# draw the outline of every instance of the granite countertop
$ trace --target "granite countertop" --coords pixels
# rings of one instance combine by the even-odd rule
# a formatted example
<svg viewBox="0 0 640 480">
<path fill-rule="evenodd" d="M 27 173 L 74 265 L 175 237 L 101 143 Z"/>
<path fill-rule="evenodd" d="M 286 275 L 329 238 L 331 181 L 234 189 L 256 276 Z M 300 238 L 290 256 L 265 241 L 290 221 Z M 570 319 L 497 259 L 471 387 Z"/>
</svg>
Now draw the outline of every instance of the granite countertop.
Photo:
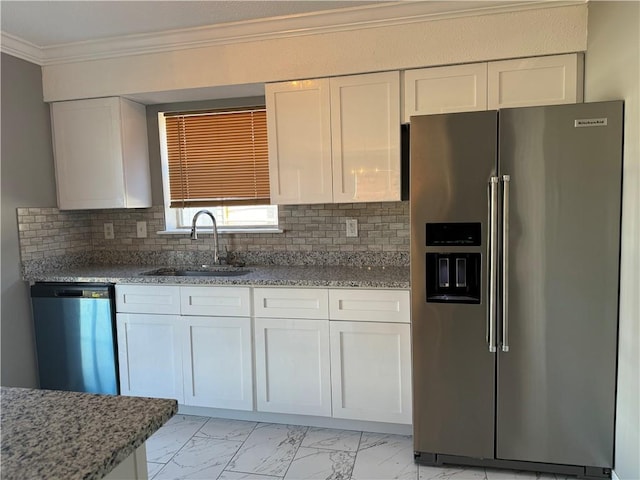
<svg viewBox="0 0 640 480">
<path fill-rule="evenodd" d="M 100 282 L 138 284 L 190 284 L 213 285 L 282 286 L 380 288 L 405 289 L 410 288 L 409 277 L 409 267 L 388 266 L 362 267 L 322 266 L 246 266 L 250 273 L 240 276 L 215 276 L 211 277 L 195 276 L 190 277 L 141 275 L 141 273 L 161 268 L 157 265 L 117 265 L 113 266 L 97 265 L 87 265 L 78 267 L 38 273 L 25 276 L 25 280 L 33 282 Z"/>
<path fill-rule="evenodd" d="M 73 392 L 1 387 L 1 454 L 0 459 L 2 480 L 19 479 L 52 478 L 69 480 L 78 479 L 101 479 L 137 449 L 152 434 L 177 412 L 177 401 L 171 400 L 90 394 Z"/>
</svg>

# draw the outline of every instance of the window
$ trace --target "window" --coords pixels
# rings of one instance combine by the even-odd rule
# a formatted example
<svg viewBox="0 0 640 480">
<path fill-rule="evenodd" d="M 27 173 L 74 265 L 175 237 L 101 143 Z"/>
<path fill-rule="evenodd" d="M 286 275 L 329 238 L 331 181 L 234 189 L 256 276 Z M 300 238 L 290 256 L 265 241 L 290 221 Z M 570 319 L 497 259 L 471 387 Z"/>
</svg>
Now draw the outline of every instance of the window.
<svg viewBox="0 0 640 480">
<path fill-rule="evenodd" d="M 215 215 L 218 227 L 224 229 L 276 229 L 278 222 L 277 206 L 270 206 L 266 115 L 264 107 L 245 109 L 199 112 L 159 113 L 159 121 L 163 169 L 166 223 L 168 230 L 189 228 L 193 214 L 204 207 Z M 204 216 L 201 225 L 206 225 Z"/>
</svg>

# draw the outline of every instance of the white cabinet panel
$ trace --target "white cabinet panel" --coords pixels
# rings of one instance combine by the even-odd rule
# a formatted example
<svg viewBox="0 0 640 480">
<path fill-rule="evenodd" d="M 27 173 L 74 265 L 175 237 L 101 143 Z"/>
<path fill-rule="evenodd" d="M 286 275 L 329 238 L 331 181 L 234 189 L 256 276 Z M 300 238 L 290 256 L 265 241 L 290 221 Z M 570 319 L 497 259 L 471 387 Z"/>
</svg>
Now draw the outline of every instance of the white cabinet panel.
<svg viewBox="0 0 640 480">
<path fill-rule="evenodd" d="M 230 287 L 205 286 L 201 287 L 180 287 L 181 311 L 182 315 L 250 316 L 251 312 L 250 291 L 250 287 Z"/>
<path fill-rule="evenodd" d="M 404 105 L 403 122 L 408 123 L 412 115 L 418 115 L 487 110 L 487 63 L 471 64 L 409 70 L 404 72 Z"/>
<path fill-rule="evenodd" d="M 410 326 L 405 324 L 393 324 L 331 321 L 330 325 L 331 339 L 331 362 L 332 404 L 334 417 L 364 420 L 410 424 L 412 420 L 411 405 L 411 382 Z"/>
<path fill-rule="evenodd" d="M 146 119 L 146 111 L 144 106 L 121 98 L 113 97 L 96 99 L 56 102 L 51 105 L 52 125 L 58 201 L 59 209 L 137 208 L 151 206 L 151 196 Z"/>
<path fill-rule="evenodd" d="M 254 314 L 258 317 L 281 318 L 293 318 L 324 319 L 328 319 L 328 291 L 324 289 L 300 288 L 254 288 Z"/>
<path fill-rule="evenodd" d="M 320 79 L 275 83 L 265 85 L 267 117 L 271 202 L 275 204 L 294 204 L 327 203 L 332 201 L 331 142 L 331 123 L 329 105 L 329 79 Z"/>
<path fill-rule="evenodd" d="M 182 317 L 185 332 L 183 336 L 185 401 L 186 405 L 243 410 L 253 410 L 252 352 L 251 325 L 251 318 L 233 317 Z"/>
<path fill-rule="evenodd" d="M 270 319 L 255 318 L 256 377 L 257 407 L 259 411 L 324 416 L 331 416 L 330 368 L 329 351 L 329 320 Z"/>
<path fill-rule="evenodd" d="M 334 289 L 329 289 L 329 316 L 331 320 L 350 320 L 376 322 L 387 322 L 410 323 L 410 306 L 409 291 L 399 290 Z"/>
<path fill-rule="evenodd" d="M 142 285 L 116 285 L 116 309 L 118 312 L 139 313 L 176 314 L 180 314 L 180 287 L 176 286 Z"/>
<path fill-rule="evenodd" d="M 333 202 L 363 202 L 400 200 L 400 104 L 399 71 L 330 78 L 331 106 L 331 130 L 333 173 Z"/>
<path fill-rule="evenodd" d="M 182 348 L 180 338 L 180 318 L 175 315 L 152 315 L 117 313 L 117 324 L 118 353 L 121 391 L 123 395 L 141 396 L 177 399 L 179 403 L 183 403 Z"/>
<path fill-rule="evenodd" d="M 581 102 L 583 98 L 583 54 L 568 54 L 543 57 L 539 57 L 492 62 L 488 63 L 488 108 L 493 109 L 528 106 L 573 103 Z"/>
</svg>

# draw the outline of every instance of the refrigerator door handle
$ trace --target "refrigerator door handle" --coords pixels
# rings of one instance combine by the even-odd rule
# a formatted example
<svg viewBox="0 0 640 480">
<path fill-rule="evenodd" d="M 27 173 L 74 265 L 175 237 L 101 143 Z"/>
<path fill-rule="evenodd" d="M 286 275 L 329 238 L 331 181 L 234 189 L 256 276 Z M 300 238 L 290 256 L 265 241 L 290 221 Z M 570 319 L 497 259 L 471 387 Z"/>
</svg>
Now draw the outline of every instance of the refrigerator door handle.
<svg viewBox="0 0 640 480">
<path fill-rule="evenodd" d="M 496 303 L 497 281 L 497 237 L 498 233 L 497 228 L 497 211 L 498 207 L 497 202 L 497 189 L 499 178 L 492 176 L 489 180 L 489 240 L 487 248 L 488 267 L 489 271 L 488 294 L 488 340 L 487 338 L 489 352 L 493 353 L 497 351 L 496 340 Z"/>
<path fill-rule="evenodd" d="M 502 322 L 502 352 L 509 352 L 508 331 L 508 285 L 509 263 L 509 197 L 510 175 L 502 175 L 503 189 L 502 230 Z"/>
</svg>

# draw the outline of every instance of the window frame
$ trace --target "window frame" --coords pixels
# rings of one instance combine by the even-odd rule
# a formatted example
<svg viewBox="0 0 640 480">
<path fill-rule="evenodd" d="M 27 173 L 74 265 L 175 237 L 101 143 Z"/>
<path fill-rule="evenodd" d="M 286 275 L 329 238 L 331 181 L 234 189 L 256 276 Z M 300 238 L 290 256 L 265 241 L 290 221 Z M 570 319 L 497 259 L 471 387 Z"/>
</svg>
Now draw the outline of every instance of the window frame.
<svg viewBox="0 0 640 480">
<path fill-rule="evenodd" d="M 168 153 L 165 116 L 168 111 L 164 110 L 157 113 L 162 178 L 163 190 L 163 200 L 165 223 L 165 230 L 157 233 L 164 234 L 185 234 L 190 233 L 190 227 L 182 226 L 179 219 L 182 208 L 171 208 Z M 250 225 L 238 226 L 218 225 L 217 229 L 218 233 L 284 233 L 280 226 L 280 210 L 277 205 L 269 204 L 271 205 L 255 205 L 266 207 L 274 208 L 276 212 L 276 225 Z M 207 226 L 198 229 L 198 233 L 213 233 L 213 228 Z M 207 209 L 207 207 L 202 207 L 202 209 Z"/>
</svg>

